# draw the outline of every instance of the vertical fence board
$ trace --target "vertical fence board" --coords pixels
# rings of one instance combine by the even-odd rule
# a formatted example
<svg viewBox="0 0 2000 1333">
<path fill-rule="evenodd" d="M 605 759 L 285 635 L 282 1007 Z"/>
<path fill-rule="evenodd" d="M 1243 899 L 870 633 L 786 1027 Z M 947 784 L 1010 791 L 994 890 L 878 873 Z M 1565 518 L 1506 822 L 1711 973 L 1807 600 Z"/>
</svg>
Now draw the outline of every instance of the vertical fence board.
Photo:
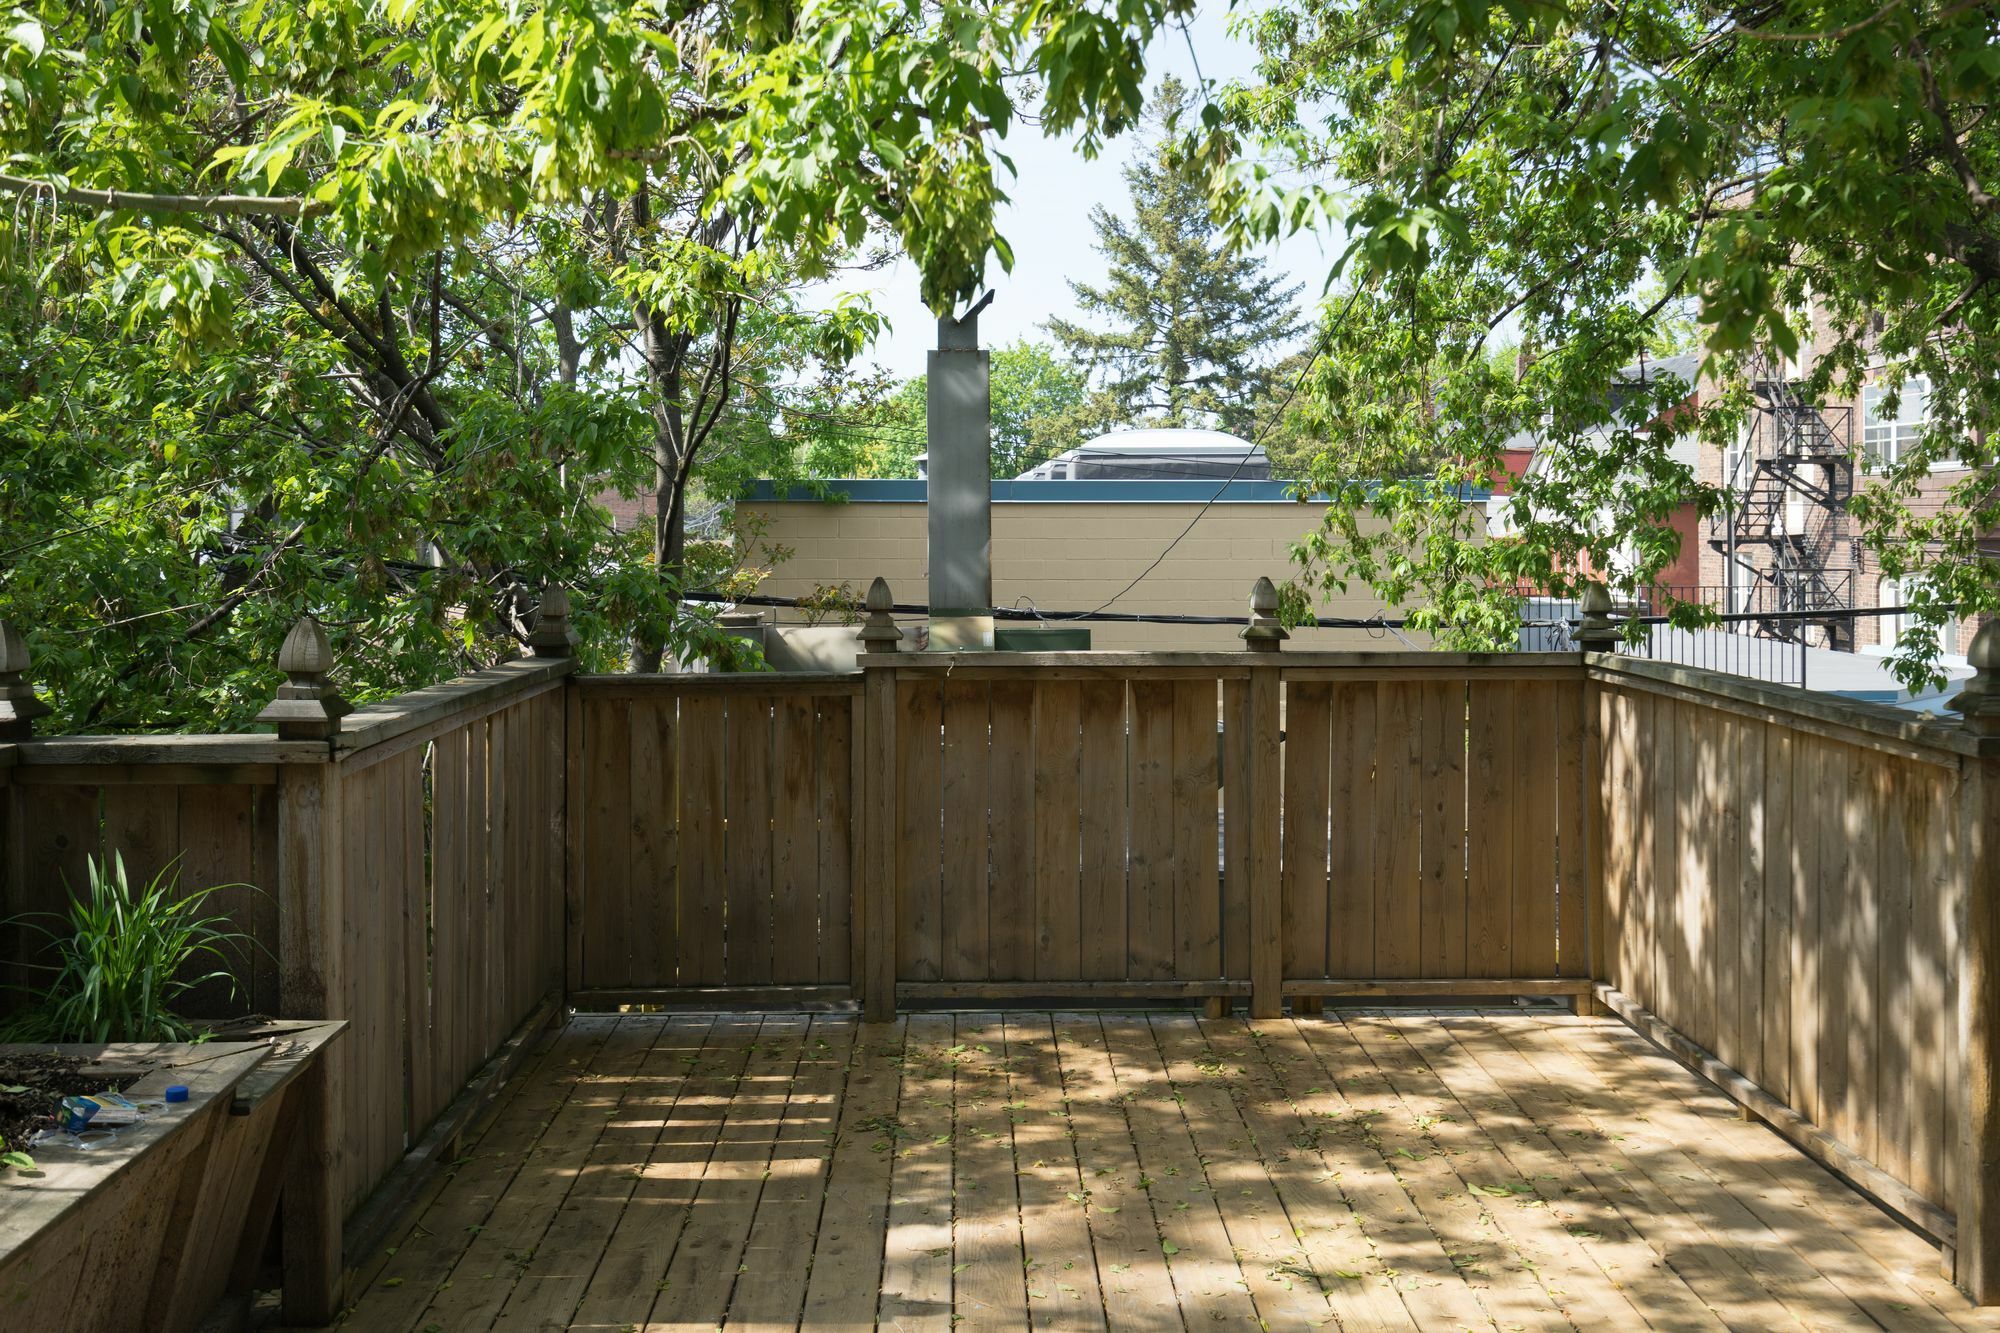
<svg viewBox="0 0 2000 1333">
<path fill-rule="evenodd" d="M 1331 786 L 1338 762 L 1333 755 L 1333 685 L 1315 682 L 1298 682 L 1286 684 L 1281 873 L 1284 926 L 1284 975 L 1287 979 L 1328 977 L 1329 911 L 1329 811 L 1336 820 L 1344 815 L 1332 801 Z"/>
<path fill-rule="evenodd" d="M 946 979 L 983 979 L 989 975 L 988 832 L 989 687 L 983 682 L 946 681 L 942 691 L 943 727 L 942 921 L 943 933 L 942 975 Z"/>
<path fill-rule="evenodd" d="M 1511 768 L 1516 780 L 1517 821 L 1513 831 L 1512 936 L 1511 967 L 1515 976 L 1554 975 L 1557 968 L 1556 899 L 1557 822 L 1556 818 L 1558 725 L 1555 684 L 1536 680 L 1517 686 Z"/>
<path fill-rule="evenodd" d="M 1130 876 L 1128 920 L 1131 977 L 1138 979 L 1171 978 L 1174 954 L 1174 840 L 1172 819 L 1173 687 L 1169 682 L 1136 679 L 1131 686 L 1131 763 Z"/>
<path fill-rule="evenodd" d="M 943 978 L 943 905 L 941 884 L 942 738 L 942 693 L 936 681 L 921 680 L 896 683 L 899 712 L 896 731 L 899 778 L 899 836 L 896 850 L 898 891 L 897 978 L 917 981 L 935 981 Z"/>
<path fill-rule="evenodd" d="M 725 794 L 725 981 L 740 985 L 768 984 L 772 975 L 774 939 L 772 888 L 773 699 L 765 696 L 733 696 L 726 705 Z"/>
<path fill-rule="evenodd" d="M 1225 975 L 1232 979 L 1247 979 L 1250 972 L 1250 896 L 1247 832 L 1251 815 L 1249 804 L 1249 682 L 1232 678 L 1223 682 L 1223 773 L 1224 835 L 1223 916 Z"/>
<path fill-rule="evenodd" d="M 1080 683 L 1079 830 L 1080 851 L 1079 944 L 1081 978 L 1093 980 L 1125 979 L 1128 963 L 1128 848 L 1129 738 L 1126 719 L 1127 685 L 1121 681 L 1090 680 Z"/>
<path fill-rule="evenodd" d="M 989 955 L 987 975 L 996 980 L 1027 980 L 1035 976 L 1035 814 L 1033 744 L 1033 685 L 1026 681 L 995 681 L 989 690 L 989 874 L 987 894 Z"/>
<path fill-rule="evenodd" d="M 1465 861 L 1467 712 L 1465 682 L 1455 680 L 1426 683 L 1421 689 L 1422 731 L 1419 818 L 1422 916 L 1420 973 L 1427 977 L 1450 978 L 1466 976 L 1468 911 Z"/>
<path fill-rule="evenodd" d="M 678 757 L 680 767 L 679 790 L 680 865 L 676 892 L 679 953 L 676 980 L 682 986 L 716 986 L 724 983 L 725 810 L 724 781 L 726 730 L 726 701 L 720 697 L 688 695 L 681 700 Z"/>
<path fill-rule="evenodd" d="M 207 917 L 227 916 L 230 930 L 245 937 L 227 947 L 231 980 L 205 982 L 183 996 L 178 1009 L 188 1016 L 218 1018 L 271 1010 L 257 1008 L 257 962 L 279 943 L 261 905 L 272 887 L 259 884 L 255 853 L 254 802 L 256 787 L 201 784 L 166 789 L 174 798 L 178 871 L 182 896 L 211 889 L 197 914 Z M 192 976 L 216 970 L 215 959 L 202 958 L 192 967 Z"/>
<path fill-rule="evenodd" d="M 586 987 L 620 987 L 631 981 L 633 877 L 656 872 L 649 857 L 635 856 L 632 844 L 633 814 L 633 742 L 630 705 L 622 699 L 593 699 L 583 705 L 587 739 L 585 762 L 590 794 L 583 953 Z"/>
<path fill-rule="evenodd" d="M 1213 680 L 1176 681 L 1173 696 L 1174 755 L 1172 772 L 1175 881 L 1175 922 L 1174 977 L 1184 980 L 1214 978 L 1222 974 L 1222 944 L 1218 770 L 1218 689 Z"/>
<path fill-rule="evenodd" d="M 1422 731 L 1422 686 L 1386 682 L 1378 687 L 1380 727 L 1377 734 L 1376 898 L 1374 916 L 1374 976 L 1388 978 L 1415 976 L 1419 970 L 1421 947 L 1420 829 L 1409 813 L 1417 807 Z"/>
<path fill-rule="evenodd" d="M 1910 807 L 1919 787 L 1907 764 L 1896 762 L 1877 766 L 1876 791 L 1881 817 L 1878 846 L 1879 915 L 1874 943 L 1877 1034 L 1874 1038 L 1871 1067 L 1877 1148 L 1874 1160 L 1902 1180 L 1911 1176 L 1912 1047 L 1915 1043 L 1917 1018 L 1910 1005 L 1912 974 L 1909 946 L 1913 934 L 1912 862 L 1921 852 L 1920 836 L 1913 826 L 1921 816 Z"/>
<path fill-rule="evenodd" d="M 1373 684 L 1338 686 L 1333 693 L 1330 729 L 1330 823 L 1327 968 L 1329 975 L 1355 978 L 1371 976 L 1374 965 L 1374 937 L 1377 812 L 1377 690 Z"/>
<path fill-rule="evenodd" d="M 1925 772 L 1909 796 L 1912 910 L 1908 946 L 1912 1032 L 1909 1055 L 1911 1104 L 1909 1133 L 1910 1185 L 1926 1198 L 1946 1200 L 1946 1051 L 1957 999 L 1946 979 L 1957 948 L 1956 925 L 1948 907 L 1955 866 L 1950 813 L 1957 805 L 1956 783 L 1947 775 Z"/>
<path fill-rule="evenodd" d="M 672 916 L 676 850 L 673 844 L 674 699 L 625 701 L 607 725 L 620 725 L 625 733 L 626 791 L 617 803 L 625 807 L 627 818 L 623 839 L 628 849 L 624 866 L 614 869 L 607 889 L 623 883 L 623 917 L 608 925 L 622 941 L 625 964 L 621 984 L 648 984 L 671 976 L 676 948 Z M 614 827 L 607 835 L 612 843 L 619 841 L 621 831 Z M 607 912 L 618 909 L 616 900 L 601 904 Z M 617 781 L 616 773 L 606 772 L 602 780 Z"/>
<path fill-rule="evenodd" d="M 1558 686 L 1557 838 L 1558 874 L 1557 924 L 1559 945 L 1558 972 L 1567 977 L 1591 977 L 1589 914 L 1592 875 L 1587 848 L 1589 813 L 1595 795 L 1586 789 L 1593 773 L 1600 784 L 1605 778 L 1601 760 L 1586 764 L 1586 748 L 1592 744 L 1586 711 L 1592 699 L 1582 682 Z"/>
<path fill-rule="evenodd" d="M 1512 764 L 1516 702 L 1515 687 L 1506 683 L 1473 681 L 1469 689 L 1468 892 L 1468 969 L 1478 977 L 1504 977 L 1513 972 L 1513 840 L 1516 826 L 1517 776 Z"/>
<path fill-rule="evenodd" d="M 860 711 L 859 701 L 832 695 L 817 700 L 816 729 L 818 737 L 817 816 L 819 951 L 817 979 L 823 985 L 850 981 L 853 937 L 852 902 L 857 847 L 853 824 L 853 804 L 860 785 L 854 778 L 857 761 L 855 734 Z"/>
<path fill-rule="evenodd" d="M 1034 977 L 1067 980 L 1082 977 L 1080 921 L 1080 800 L 1079 785 L 1081 692 L 1078 682 L 1044 681 L 1035 685 L 1033 703 Z"/>
<path fill-rule="evenodd" d="M 433 761 L 432 796 L 434 838 L 431 853 L 431 878 L 433 889 L 433 965 L 431 983 L 437 1002 L 440 1054 L 437 1064 L 437 1092 L 446 1099 L 469 1074 L 480 1044 L 469 1026 L 472 1016 L 466 984 L 470 951 L 465 883 L 464 847 L 469 824 L 466 794 L 466 731 L 460 727 L 444 734 L 436 740 Z"/>
<path fill-rule="evenodd" d="M 818 757 L 815 701 L 811 697 L 787 696 L 775 701 L 771 826 L 772 922 L 774 936 L 769 980 L 778 984 L 815 983 L 819 972 L 820 930 L 818 819 Z"/>
</svg>

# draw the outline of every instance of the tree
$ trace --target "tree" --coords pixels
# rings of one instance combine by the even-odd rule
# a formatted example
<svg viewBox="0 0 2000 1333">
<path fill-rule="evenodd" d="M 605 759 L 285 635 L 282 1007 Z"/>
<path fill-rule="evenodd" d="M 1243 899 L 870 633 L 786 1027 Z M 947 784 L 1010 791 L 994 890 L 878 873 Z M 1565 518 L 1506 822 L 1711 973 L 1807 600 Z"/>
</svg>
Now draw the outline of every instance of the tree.
<svg viewBox="0 0 2000 1333">
<path fill-rule="evenodd" d="M 1153 113 L 1157 136 L 1146 153 L 1124 170 L 1134 214 L 1130 223 L 1100 207 L 1091 214 L 1099 251 L 1110 264 L 1105 286 L 1071 282 L 1082 313 L 1110 324 L 1108 331 L 1057 318 L 1046 326 L 1062 347 L 1097 376 L 1099 393 L 1071 418 L 1078 435 L 1140 422 L 1179 427 L 1206 425 L 1246 434 L 1271 383 L 1269 368 L 1303 327 L 1294 305 L 1299 289 L 1266 274 L 1262 260 L 1229 248 L 1210 211 L 1202 175 L 1182 165 L 1174 153 L 1175 130 L 1191 104 L 1186 87 L 1169 76 L 1159 88 Z"/>
<path fill-rule="evenodd" d="M 1802 394 L 1850 393 L 1870 359 L 1931 379 L 1936 410 L 1919 445 L 1851 506 L 1885 565 L 1924 574 L 1934 623 L 1948 601 L 1973 611 L 2000 603 L 2000 574 L 1978 545 L 2000 520 L 1991 442 L 2000 386 L 1990 370 L 2000 349 L 2000 138 L 1988 114 L 2000 76 L 1991 6 L 1790 0 L 1719 9 L 1653 0 L 1605 8 L 1564 0 L 1367 0 L 1338 8 L 1279 0 L 1248 23 L 1261 52 L 1260 83 L 1230 88 L 1184 146 L 1207 169 L 1215 203 L 1249 239 L 1326 225 L 1347 237 L 1333 275 L 1346 289 L 1319 332 L 1318 396 L 1328 414 L 1370 433 L 1386 474 L 1410 479 L 1364 499 L 1381 513 L 1412 522 L 1463 486 L 1495 477 L 1501 441 L 1532 427 L 1553 464 L 1519 488 L 1514 507 L 1522 538 L 1475 553 L 1462 531 L 1433 529 L 1454 558 L 1417 563 L 1435 571 L 1433 621 L 1451 642 L 1486 646 L 1509 638 L 1489 593 L 1518 579 L 1566 586 L 1583 556 L 1602 570 L 1622 548 L 1639 553 L 1614 579 L 1627 590 L 1645 586 L 1674 552 L 1659 519 L 1683 501 L 1710 509 L 1719 497 L 1664 457 L 1667 434 L 1720 442 L 1742 421 L 1749 361 L 1796 350 L 1806 311 L 1824 322 Z M 1616 372 L 1661 337 L 1661 321 L 1694 297 L 1712 392 L 1697 410 L 1669 411 L 1690 386 L 1664 381 L 1632 398 L 1610 392 Z M 1329 529 L 1303 554 L 1302 593 L 1352 575 L 1393 591 L 1402 577 Z M 1933 461 L 1954 456 L 1973 466 L 1937 513 L 1908 504 Z M 1520 379 L 1494 374 L 1484 349 L 1503 333 L 1522 338 L 1541 353 Z M 1898 669 L 1912 682 L 1931 674 L 1931 661 L 1906 650 Z"/>
<path fill-rule="evenodd" d="M 645 666 L 673 647 L 717 643 L 678 595 L 725 572 L 725 554 L 686 537 L 689 498 L 727 496 L 732 475 L 797 465 L 806 433 L 771 426 L 764 401 L 800 363 L 839 366 L 874 330 L 865 307 L 807 313 L 791 294 L 880 230 L 918 261 L 926 299 L 942 308 L 975 288 L 1006 245 L 994 233 L 993 147 L 1012 122 L 1009 76 L 1034 72 L 1046 125 L 1097 141 L 1133 118 L 1142 43 L 1172 4 L 1008 4 L 986 16 L 848 0 L 793 11 L 638 0 L 322 0 L 309 7 L 248 0 L 20 0 L 0 23 L 0 263 L 0 509 L 8 542 L 1 609 L 24 623 L 77 727 L 243 720 L 269 691 L 277 640 L 293 615 L 316 610 L 334 631 L 349 684 L 361 698 L 513 653 L 545 579 L 580 585 L 588 659 L 601 667 L 629 640 Z M 615 532 L 589 498 L 606 482 L 631 491 L 651 476 L 667 500 L 646 548 Z"/>
</svg>

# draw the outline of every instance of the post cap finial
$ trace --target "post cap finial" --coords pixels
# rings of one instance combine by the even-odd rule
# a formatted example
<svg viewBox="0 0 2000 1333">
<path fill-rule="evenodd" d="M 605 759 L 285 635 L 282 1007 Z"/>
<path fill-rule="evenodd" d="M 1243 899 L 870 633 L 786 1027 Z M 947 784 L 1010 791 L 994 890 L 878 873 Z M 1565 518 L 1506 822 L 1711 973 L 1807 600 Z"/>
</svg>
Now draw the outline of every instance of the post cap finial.
<svg viewBox="0 0 2000 1333">
<path fill-rule="evenodd" d="M 884 578 L 877 576 L 870 584 L 864 603 L 868 613 L 858 637 L 862 643 L 864 652 L 896 652 L 903 633 L 894 623 L 891 613 L 894 603 L 891 591 Z"/>
<path fill-rule="evenodd" d="M 1975 672 L 1946 707 L 1963 715 L 1965 728 L 1981 735 L 2000 735 L 2000 618 L 1990 620 L 1977 631 L 1967 651 L 1967 659 Z"/>
<path fill-rule="evenodd" d="M 338 732 L 341 718 L 353 711 L 330 680 L 333 658 L 330 641 L 322 625 L 308 613 L 291 628 L 279 652 L 278 665 L 288 678 L 273 701 L 258 716 L 258 721 L 276 725 L 280 740 L 325 740 Z"/>
<path fill-rule="evenodd" d="M 1280 600 L 1278 591 L 1273 581 L 1266 576 L 1260 576 L 1252 587 L 1249 600 L 1250 612 L 1246 626 L 1241 635 L 1249 651 L 1272 652 L 1280 651 L 1283 641 L 1289 637 L 1278 616 Z"/>
<path fill-rule="evenodd" d="M 1613 618 L 1614 604 L 1609 591 L 1602 582 L 1592 580 L 1585 585 L 1579 599 L 1580 619 L 1574 637 L 1579 649 L 1589 652 L 1616 652 L 1621 634 Z"/>
<path fill-rule="evenodd" d="M 534 656 L 544 658 L 565 658 L 573 655 L 576 637 L 570 622 L 570 600 L 567 591 L 561 584 L 552 582 L 545 585 L 534 623 L 528 638 L 528 646 Z"/>
<path fill-rule="evenodd" d="M 54 711 L 37 696 L 30 675 L 32 658 L 24 635 L 8 621 L 0 618 L 0 739 L 21 740 L 32 736 L 33 721 Z"/>
</svg>

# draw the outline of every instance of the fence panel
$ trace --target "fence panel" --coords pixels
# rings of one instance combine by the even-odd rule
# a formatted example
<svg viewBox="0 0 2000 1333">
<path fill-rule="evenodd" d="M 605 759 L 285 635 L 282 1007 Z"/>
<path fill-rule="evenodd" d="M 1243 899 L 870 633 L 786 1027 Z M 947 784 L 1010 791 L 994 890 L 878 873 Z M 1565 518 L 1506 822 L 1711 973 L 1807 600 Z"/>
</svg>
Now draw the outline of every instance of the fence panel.
<svg viewBox="0 0 2000 1333">
<path fill-rule="evenodd" d="M 1473 662 L 1454 668 L 1437 654 L 1407 662 L 1286 666 L 1282 893 L 1286 990 L 1298 994 L 1325 994 L 1361 983 L 1587 980 L 1583 895 L 1582 676 L 1573 659 Z"/>
<path fill-rule="evenodd" d="M 859 681 L 852 677 L 760 675 L 582 678 L 577 681 L 579 732 L 572 737 L 571 837 L 582 850 L 571 871 L 572 990 L 600 992 L 660 992 L 711 988 L 848 987 L 852 965 L 852 890 L 859 844 L 853 822 Z"/>
<path fill-rule="evenodd" d="M 995 665 L 983 660 L 962 665 L 918 661 L 897 669 L 897 977 L 906 993 L 968 996 L 1039 993 L 1221 994 L 1245 980 L 1242 913 L 1224 907 L 1245 893 L 1228 887 L 1228 842 L 1223 833 L 1224 775 L 1232 732 L 1225 727 L 1225 686 L 1239 685 L 1246 671 L 1198 667 L 1112 668 Z"/>
<path fill-rule="evenodd" d="M 62 758 L 80 758 L 88 741 L 28 742 L 18 750 L 27 755 L 0 794 L 9 808 L 4 907 L 0 917 L 40 916 L 47 927 L 66 914 L 72 899 L 87 892 L 89 862 L 94 858 L 108 868 L 114 855 L 122 857 L 132 888 L 141 890 L 159 873 L 176 876 L 180 897 L 212 887 L 200 915 L 227 918 L 227 929 L 241 937 L 229 951 L 230 982 L 213 982 L 195 989 L 176 1006 L 189 1017 L 219 1019 L 278 1011 L 276 860 L 276 768 L 270 765 L 141 765 L 112 762 L 43 764 L 51 745 L 60 745 Z M 47 940 L 24 926 L 14 926 L 4 955 L 14 963 L 14 980 L 25 985 L 45 976 L 29 967 L 51 962 Z M 202 960 L 195 973 L 215 971 L 214 960 Z"/>
<path fill-rule="evenodd" d="M 1927 1229 L 1947 1229 L 1959 1202 L 1952 1160 L 1960 1050 L 1958 977 L 1966 874 L 1967 763 L 1950 748 L 1907 738 L 1914 724 L 1849 708 L 1846 722 L 1787 694 L 1739 684 L 1708 693 L 1696 674 L 1621 664 L 1600 669 L 1595 702 L 1601 735 L 1606 827 L 1603 886 L 1609 984 L 1798 1116 L 1794 1135 L 1839 1145 L 1888 1178 L 1866 1182 Z"/>
<path fill-rule="evenodd" d="M 342 926 L 337 1013 L 351 1023 L 348 1038 L 330 1051 L 330 1081 L 347 1134 L 339 1181 L 345 1208 L 359 1205 L 529 1014 L 562 985 L 563 913 L 564 698 L 559 677 L 534 691 L 491 697 L 476 678 L 458 685 L 458 705 L 421 728 L 374 728 L 370 709 L 355 714 L 353 733 L 340 741 L 331 781 L 339 789 Z"/>
</svg>

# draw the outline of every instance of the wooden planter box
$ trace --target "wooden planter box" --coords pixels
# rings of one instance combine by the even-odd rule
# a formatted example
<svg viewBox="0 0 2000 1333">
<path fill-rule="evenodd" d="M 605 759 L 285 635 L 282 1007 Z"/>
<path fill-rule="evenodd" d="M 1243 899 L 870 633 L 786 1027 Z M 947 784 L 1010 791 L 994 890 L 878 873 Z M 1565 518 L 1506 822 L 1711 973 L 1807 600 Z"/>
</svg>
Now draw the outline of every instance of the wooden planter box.
<svg viewBox="0 0 2000 1333">
<path fill-rule="evenodd" d="M 128 1327 L 179 1333 L 194 1329 L 228 1292 L 247 1289 L 266 1245 L 288 1164 L 289 1129 L 318 1081 L 303 1078 L 344 1023 L 282 1023 L 235 1032 L 203 1044 L 65 1045 L 52 1049 L 83 1056 L 107 1069 L 149 1068 L 127 1095 L 158 1095 L 171 1083 L 187 1084 L 190 1099 L 87 1151 L 60 1148 L 37 1156 L 38 1171 L 0 1173 L 0 1324 L 9 1328 L 55 1330 Z"/>
</svg>

